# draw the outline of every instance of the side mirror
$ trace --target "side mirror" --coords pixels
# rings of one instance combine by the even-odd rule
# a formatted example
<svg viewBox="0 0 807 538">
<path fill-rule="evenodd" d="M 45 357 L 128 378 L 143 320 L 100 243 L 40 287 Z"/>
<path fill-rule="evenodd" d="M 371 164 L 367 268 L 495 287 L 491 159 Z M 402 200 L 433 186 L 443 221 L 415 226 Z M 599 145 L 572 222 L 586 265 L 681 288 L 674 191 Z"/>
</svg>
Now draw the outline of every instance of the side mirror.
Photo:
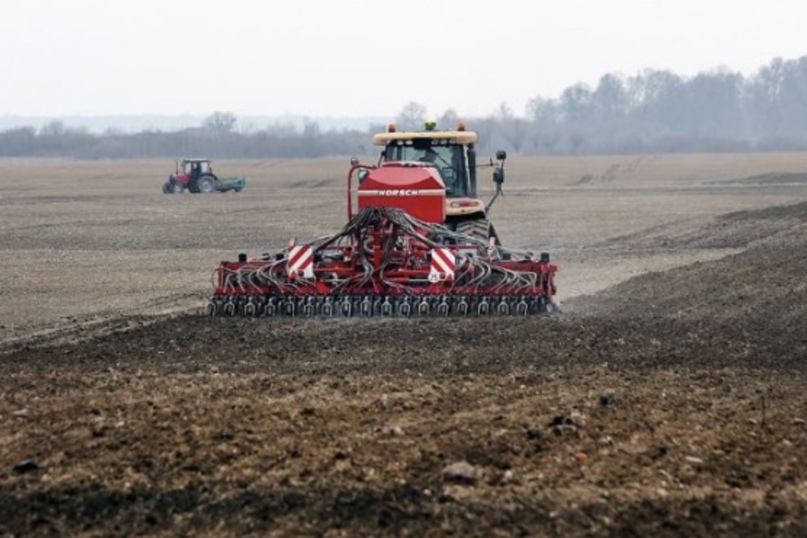
<svg viewBox="0 0 807 538">
<path fill-rule="evenodd" d="M 352 166 L 356 166 L 358 163 L 359 165 L 359 159 L 356 157 L 351 157 L 350 160 L 350 165 Z"/>
<path fill-rule="evenodd" d="M 497 152 L 496 150 L 496 159 L 500 161 L 504 161 L 505 160 L 507 156 L 506 151 L 502 150 L 498 150 Z"/>
<path fill-rule="evenodd" d="M 503 184 L 505 177 L 505 173 L 503 168 L 499 167 L 500 168 L 496 168 L 493 172 L 493 180 L 499 187 Z"/>
</svg>

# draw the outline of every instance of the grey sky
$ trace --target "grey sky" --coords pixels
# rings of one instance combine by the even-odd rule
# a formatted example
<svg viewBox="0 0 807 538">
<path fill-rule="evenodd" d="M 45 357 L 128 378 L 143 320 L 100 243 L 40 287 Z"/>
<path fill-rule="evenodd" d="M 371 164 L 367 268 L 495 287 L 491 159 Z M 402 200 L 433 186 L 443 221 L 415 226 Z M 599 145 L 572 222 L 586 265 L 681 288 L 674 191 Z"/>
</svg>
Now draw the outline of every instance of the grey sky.
<svg viewBox="0 0 807 538">
<path fill-rule="evenodd" d="M 452 107 L 462 115 L 487 115 L 505 101 L 518 114 L 533 96 L 555 97 L 566 87 L 580 81 L 593 84 L 607 71 L 631 75 L 644 68 L 669 69 L 685 76 L 720 66 L 749 75 L 776 56 L 791 59 L 807 55 L 807 0 L 498 0 L 411 0 L 400 2 L 377 0 L 1 0 L 0 5 L 0 115 L 206 114 L 216 110 L 230 110 L 240 114 L 302 114 L 312 116 L 394 116 L 409 100 L 423 103 L 433 115 Z"/>
</svg>

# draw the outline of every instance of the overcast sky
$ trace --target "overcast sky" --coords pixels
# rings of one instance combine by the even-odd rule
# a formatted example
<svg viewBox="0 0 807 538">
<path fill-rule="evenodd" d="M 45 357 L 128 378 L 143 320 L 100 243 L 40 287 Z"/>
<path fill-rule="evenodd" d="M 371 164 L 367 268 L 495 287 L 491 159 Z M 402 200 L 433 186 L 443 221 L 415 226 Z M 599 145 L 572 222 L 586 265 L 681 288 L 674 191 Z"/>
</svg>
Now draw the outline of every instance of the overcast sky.
<svg viewBox="0 0 807 538">
<path fill-rule="evenodd" d="M 208 114 L 218 109 L 243 114 L 330 116 L 394 116 L 408 101 L 423 103 L 434 116 L 451 107 L 462 116 L 487 115 L 504 102 L 520 115 L 532 96 L 556 97 L 565 87 L 581 81 L 593 85 L 605 72 L 632 75 L 645 68 L 668 69 L 685 76 L 720 66 L 749 75 L 775 57 L 793 59 L 807 55 L 807 0 L 403 0 L 0 0 L 0 115 Z"/>
</svg>

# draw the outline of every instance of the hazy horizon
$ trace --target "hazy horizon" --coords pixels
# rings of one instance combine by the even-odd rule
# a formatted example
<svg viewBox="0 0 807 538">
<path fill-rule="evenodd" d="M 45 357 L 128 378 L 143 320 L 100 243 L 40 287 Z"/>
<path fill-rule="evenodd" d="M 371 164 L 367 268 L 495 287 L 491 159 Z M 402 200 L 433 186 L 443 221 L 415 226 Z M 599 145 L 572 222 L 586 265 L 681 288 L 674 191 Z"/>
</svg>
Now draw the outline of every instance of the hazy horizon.
<svg viewBox="0 0 807 538">
<path fill-rule="evenodd" d="M 38 116 L 0 115 L 0 131 L 21 127 L 30 127 L 39 128 L 54 121 L 62 122 L 67 128 L 85 128 L 94 133 L 102 133 L 108 130 L 120 131 L 127 133 L 150 131 L 173 131 L 202 126 L 210 114 L 189 115 L 145 114 L 111 114 L 109 115 L 72 115 Z M 327 117 L 313 117 L 289 114 L 280 116 L 256 115 L 238 115 L 235 130 L 249 132 L 263 129 L 275 125 L 293 125 L 298 129 L 303 127 L 305 123 L 314 121 L 323 131 L 351 129 L 365 130 L 371 124 L 386 124 L 395 117 L 396 111 L 388 116 Z"/>
</svg>

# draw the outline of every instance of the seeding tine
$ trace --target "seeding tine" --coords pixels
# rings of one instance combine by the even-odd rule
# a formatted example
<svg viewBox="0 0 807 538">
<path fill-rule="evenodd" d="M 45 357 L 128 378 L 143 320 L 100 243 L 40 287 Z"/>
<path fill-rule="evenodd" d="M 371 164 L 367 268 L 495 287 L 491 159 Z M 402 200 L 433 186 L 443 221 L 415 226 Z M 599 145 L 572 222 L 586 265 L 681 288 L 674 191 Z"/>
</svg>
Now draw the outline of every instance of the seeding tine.
<svg viewBox="0 0 807 538">
<path fill-rule="evenodd" d="M 439 305 L 438 306 L 438 314 L 442 316 L 448 316 L 449 314 L 450 308 L 448 302 L 447 296 L 443 296 Z"/>
<path fill-rule="evenodd" d="M 467 302 L 467 298 L 463 296 L 462 298 L 461 296 L 460 302 L 457 306 L 457 313 L 464 316 L 468 314 L 468 312 L 469 306 Z"/>
<path fill-rule="evenodd" d="M 292 317 L 296 315 L 297 306 L 294 298 L 290 296 L 286 298 L 285 305 L 285 312 L 287 316 L 292 316 Z"/>
<path fill-rule="evenodd" d="M 527 302 L 526 302 L 524 298 L 521 298 L 517 305 L 517 313 L 521 315 L 527 315 L 529 311 L 529 306 Z"/>
<path fill-rule="evenodd" d="M 226 302 L 224 306 L 224 311 L 225 315 L 230 316 L 236 316 L 236 311 L 235 296 L 228 296 Z"/>
<path fill-rule="evenodd" d="M 331 297 L 325 297 L 321 310 L 321 314 L 326 317 L 333 317 L 333 306 Z"/>
<path fill-rule="evenodd" d="M 351 317 L 352 313 L 352 302 L 348 296 L 342 298 L 340 311 L 342 315 L 346 317 Z"/>
<path fill-rule="evenodd" d="M 313 317 L 315 310 L 312 297 L 308 297 L 305 301 L 303 308 L 303 315 L 306 317 Z"/>
<path fill-rule="evenodd" d="M 490 305 L 487 298 L 488 297 L 483 297 L 478 306 L 478 314 L 481 315 L 489 315 Z"/>
<path fill-rule="evenodd" d="M 249 317 L 256 317 L 257 310 L 252 297 L 249 297 L 244 307 L 244 316 Z"/>
<path fill-rule="evenodd" d="M 276 298 L 272 297 L 267 300 L 266 305 L 264 311 L 264 315 L 268 317 L 272 317 L 276 315 L 277 308 L 277 304 Z"/>
<path fill-rule="evenodd" d="M 382 315 L 386 316 L 390 316 L 392 313 L 392 304 L 390 303 L 390 299 L 389 297 L 385 297 L 383 302 L 381 306 L 381 311 Z"/>
<path fill-rule="evenodd" d="M 399 313 L 401 316 L 408 317 L 411 315 L 411 311 L 412 307 L 411 304 L 410 297 L 404 297 L 402 302 L 399 307 Z"/>
<path fill-rule="evenodd" d="M 362 300 L 360 309 L 362 315 L 366 317 L 372 317 L 373 311 L 372 304 L 369 297 L 366 297 Z"/>
</svg>

